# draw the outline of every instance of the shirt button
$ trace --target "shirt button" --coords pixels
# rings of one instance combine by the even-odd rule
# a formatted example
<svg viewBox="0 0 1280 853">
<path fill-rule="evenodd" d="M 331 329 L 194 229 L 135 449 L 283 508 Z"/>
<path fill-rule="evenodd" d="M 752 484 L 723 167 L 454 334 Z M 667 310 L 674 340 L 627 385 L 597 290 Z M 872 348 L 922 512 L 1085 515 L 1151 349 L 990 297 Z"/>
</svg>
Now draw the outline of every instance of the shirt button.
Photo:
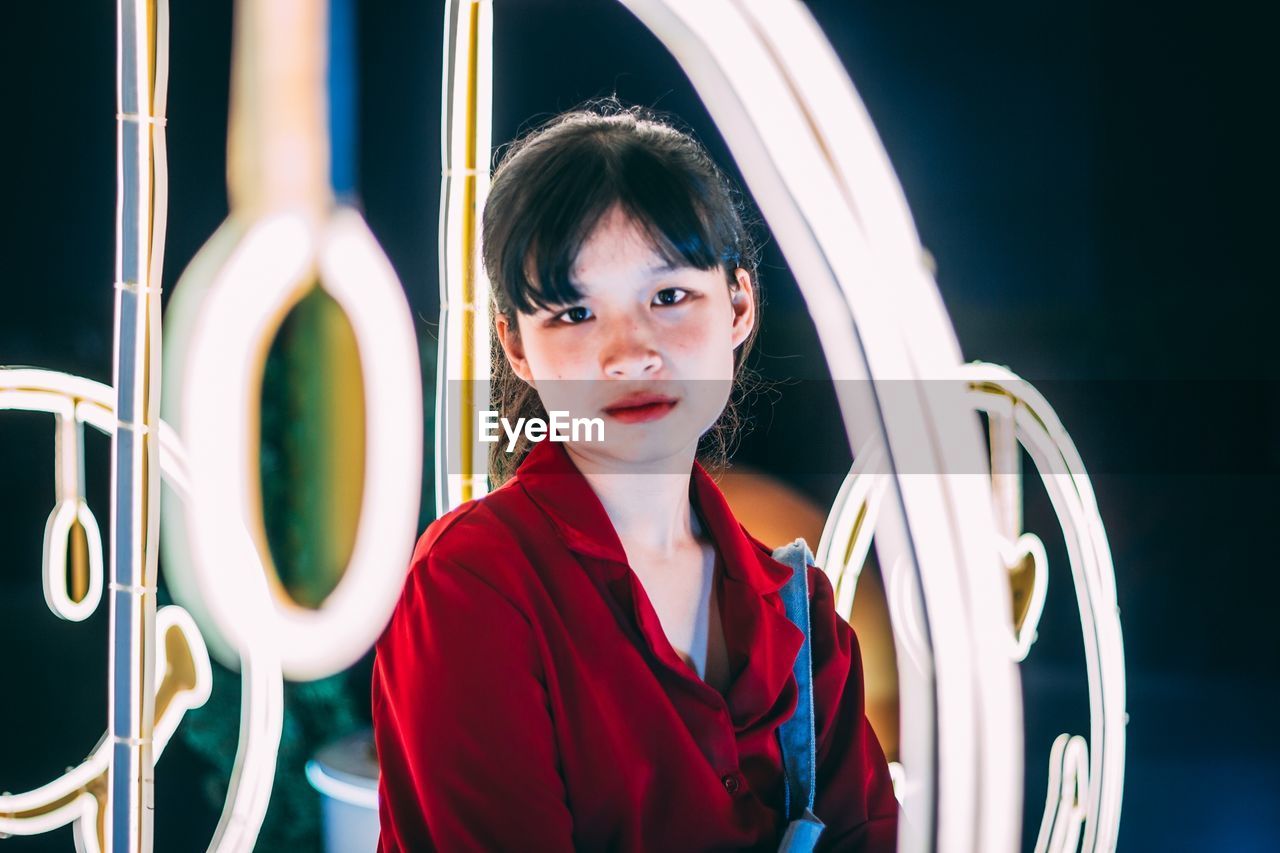
<svg viewBox="0 0 1280 853">
<path fill-rule="evenodd" d="M 731 794 L 737 792 L 739 785 L 739 781 L 736 774 L 732 773 L 724 774 L 721 780 L 727 792 Z"/>
</svg>

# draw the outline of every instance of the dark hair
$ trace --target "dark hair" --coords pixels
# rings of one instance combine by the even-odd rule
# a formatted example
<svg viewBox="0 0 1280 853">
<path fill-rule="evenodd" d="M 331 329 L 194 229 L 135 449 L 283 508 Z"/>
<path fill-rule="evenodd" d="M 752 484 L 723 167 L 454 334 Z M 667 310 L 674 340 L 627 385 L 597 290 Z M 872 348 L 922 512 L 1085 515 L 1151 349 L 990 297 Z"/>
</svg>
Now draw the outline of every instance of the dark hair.
<svg viewBox="0 0 1280 853">
<path fill-rule="evenodd" d="M 497 340 L 494 320 L 500 311 L 518 335 L 516 315 L 571 304 L 582 297 L 569 279 L 579 251 L 604 215 L 617 204 L 643 231 L 660 257 L 673 265 L 708 270 L 721 266 L 731 291 L 739 287 L 734 271 L 740 267 L 750 275 L 758 312 L 761 302 L 758 274 L 758 245 L 748 228 L 747 203 L 693 135 L 669 116 L 640 106 L 624 107 L 615 97 L 594 100 L 558 115 L 510 144 L 494 173 L 482 223 L 483 262 L 491 284 L 490 329 L 493 363 L 490 405 L 505 419 L 548 417 L 535 390 L 514 374 Z M 734 392 L 719 419 L 700 439 L 697 458 L 709 469 L 727 465 L 730 441 L 744 424 L 737 406 L 753 372 L 743 366 L 759 329 L 759 319 L 734 355 Z M 508 480 L 530 446 L 524 436 L 509 454 L 500 441 L 491 447 L 488 470 L 493 489 Z"/>
</svg>

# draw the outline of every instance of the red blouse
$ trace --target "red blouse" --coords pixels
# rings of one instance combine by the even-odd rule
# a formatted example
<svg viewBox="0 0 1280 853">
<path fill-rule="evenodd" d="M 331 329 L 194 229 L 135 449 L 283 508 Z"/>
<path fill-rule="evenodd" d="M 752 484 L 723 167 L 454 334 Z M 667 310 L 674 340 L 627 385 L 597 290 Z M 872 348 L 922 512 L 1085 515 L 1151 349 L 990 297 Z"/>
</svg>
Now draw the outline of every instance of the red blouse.
<svg viewBox="0 0 1280 853">
<path fill-rule="evenodd" d="M 776 727 L 791 714 L 798 696 L 792 669 L 803 635 L 786 617 L 778 592 L 792 573 L 737 522 L 719 488 L 698 462 L 691 473 L 690 499 L 719 551 L 715 580 L 732 681 L 724 696 L 697 676 L 675 653 L 602 505 L 560 443 L 535 443 L 512 479 L 486 496 L 463 504 L 430 524 L 418 542 L 402 597 L 376 649 L 372 688 L 373 721 L 379 762 L 380 853 L 405 850 L 776 850 L 782 831 L 784 789 Z M 855 633 L 835 612 L 832 586 L 821 569 L 809 568 L 817 762 L 817 814 L 826 824 L 818 850 L 894 851 L 899 813 L 882 749 L 864 714 L 861 657 Z"/>
</svg>

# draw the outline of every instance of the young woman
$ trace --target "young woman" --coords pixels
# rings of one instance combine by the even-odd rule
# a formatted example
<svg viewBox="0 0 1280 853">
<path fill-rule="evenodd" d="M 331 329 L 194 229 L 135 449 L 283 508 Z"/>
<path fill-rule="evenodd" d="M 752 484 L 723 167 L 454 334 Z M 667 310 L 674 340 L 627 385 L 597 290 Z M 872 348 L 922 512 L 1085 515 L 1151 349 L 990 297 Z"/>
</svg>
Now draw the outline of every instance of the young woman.
<svg viewBox="0 0 1280 853">
<path fill-rule="evenodd" d="M 743 225 L 739 197 L 696 140 L 651 112 L 610 102 L 561 115 L 513 145 L 495 173 L 483 220 L 484 263 L 493 286 L 493 333 L 501 349 L 494 378 L 499 415 L 510 423 L 560 410 L 572 418 L 600 418 L 604 434 L 581 432 L 577 440 L 495 443 L 489 461 L 493 491 L 436 519 L 419 540 L 401 601 L 377 647 L 373 684 L 374 727 L 380 763 L 380 850 L 776 850 L 784 828 L 784 781 L 777 730 L 797 706 L 796 660 L 804 635 L 788 618 L 778 594 L 793 572 L 739 524 L 707 469 L 722 462 L 735 415 L 729 401 L 758 327 L 756 249 Z M 825 823 L 818 850 L 892 851 L 896 844 L 897 808 L 883 752 L 864 714 L 861 658 L 856 636 L 835 611 L 832 588 L 821 569 L 808 571 L 817 773 L 816 815 Z"/>
</svg>

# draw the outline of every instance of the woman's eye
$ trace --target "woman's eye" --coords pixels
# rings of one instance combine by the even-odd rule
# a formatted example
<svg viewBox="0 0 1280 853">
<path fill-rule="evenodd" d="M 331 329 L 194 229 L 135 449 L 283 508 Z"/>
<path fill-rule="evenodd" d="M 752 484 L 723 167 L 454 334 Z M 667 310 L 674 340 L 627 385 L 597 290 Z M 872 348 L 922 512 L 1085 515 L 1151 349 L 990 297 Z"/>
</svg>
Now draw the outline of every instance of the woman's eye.
<svg viewBox="0 0 1280 853">
<path fill-rule="evenodd" d="M 660 305 L 671 305 L 678 304 L 688 298 L 689 291 L 682 288 L 674 287 L 660 290 L 655 298 Z"/>
<path fill-rule="evenodd" d="M 574 306 L 558 314 L 553 319 L 552 321 L 566 325 L 575 325 L 584 321 L 589 318 L 590 310 L 583 306 Z"/>
</svg>

